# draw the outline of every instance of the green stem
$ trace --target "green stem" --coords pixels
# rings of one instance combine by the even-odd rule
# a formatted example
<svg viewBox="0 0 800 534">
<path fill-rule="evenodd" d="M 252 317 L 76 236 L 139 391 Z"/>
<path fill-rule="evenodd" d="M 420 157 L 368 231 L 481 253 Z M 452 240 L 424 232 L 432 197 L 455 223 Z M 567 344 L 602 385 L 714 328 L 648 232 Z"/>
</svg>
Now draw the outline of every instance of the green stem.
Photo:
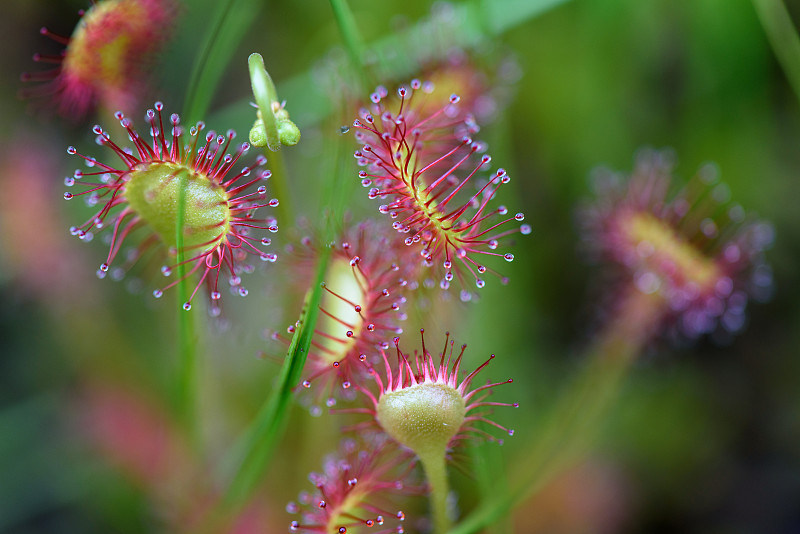
<svg viewBox="0 0 800 534">
<path fill-rule="evenodd" d="M 229 15 L 232 11 L 231 7 L 234 0 L 228 0 L 218 3 L 216 14 L 212 19 L 214 23 L 210 29 L 193 66 L 187 86 L 187 93 L 185 99 L 185 112 L 186 120 L 193 122 L 202 115 L 207 107 L 211 97 L 211 91 L 204 87 L 200 82 L 207 74 L 209 59 L 219 40 L 220 35 Z"/>
<path fill-rule="evenodd" d="M 179 173 L 180 185 L 176 223 L 177 275 L 180 281 L 177 286 L 178 310 L 179 368 L 177 382 L 177 400 L 179 415 L 190 435 L 195 435 L 196 423 L 194 411 L 196 390 L 197 372 L 196 341 L 192 316 L 182 308 L 189 299 L 189 290 L 186 271 L 184 248 L 184 221 L 188 173 Z"/>
<path fill-rule="evenodd" d="M 800 100 L 800 41 L 790 16 L 782 0 L 753 0 L 754 5 L 772 47 L 796 95 Z"/>
<path fill-rule="evenodd" d="M 223 505 L 228 515 L 234 513 L 244 505 L 263 476 L 264 472 L 273 456 L 274 449 L 284 432 L 286 425 L 287 410 L 293 397 L 293 390 L 300 380 L 317 320 L 322 292 L 321 283 L 328 264 L 330 249 L 326 247 L 321 254 L 314 281 L 306 296 L 298 327 L 293 338 L 276 386 L 267 398 L 253 421 L 233 450 L 225 466 L 234 470 L 234 474 L 224 496 Z"/>
<path fill-rule="evenodd" d="M 424 470 L 426 478 L 430 487 L 430 501 L 434 524 L 434 528 L 433 532 L 437 534 L 445 534 L 450 528 L 452 523 L 448 511 L 447 503 L 449 492 L 449 487 L 446 469 L 445 451 L 441 451 L 441 454 L 435 453 L 419 457 Z"/>
<path fill-rule="evenodd" d="M 214 3 L 215 9 L 204 17 L 210 21 L 207 31 L 200 32 L 202 39 L 199 45 L 200 51 L 196 57 L 187 87 L 184 105 L 184 112 L 182 117 L 186 123 L 194 123 L 206 114 L 214 93 L 225 70 L 243 37 L 248 33 L 248 28 L 259 19 L 259 13 L 264 5 L 262 0 L 221 0 Z"/>
<path fill-rule="evenodd" d="M 347 0 L 330 0 L 335 19 L 340 32 L 351 63 L 354 70 L 359 76 L 362 89 L 367 88 L 368 77 L 363 64 L 364 58 L 365 46 L 360 34 L 353 14 Z"/>
</svg>

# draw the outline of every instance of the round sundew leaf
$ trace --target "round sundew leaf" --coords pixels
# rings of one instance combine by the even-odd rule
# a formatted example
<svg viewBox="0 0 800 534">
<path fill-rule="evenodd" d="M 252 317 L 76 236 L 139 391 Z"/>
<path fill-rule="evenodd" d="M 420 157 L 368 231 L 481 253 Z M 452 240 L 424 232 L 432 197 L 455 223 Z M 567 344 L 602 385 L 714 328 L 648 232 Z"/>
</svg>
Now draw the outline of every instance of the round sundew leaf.
<svg viewBox="0 0 800 534">
<path fill-rule="evenodd" d="M 457 390 L 445 384 L 431 383 L 422 383 L 382 395 L 377 405 L 377 419 L 382 428 L 397 441 L 413 450 L 421 458 L 442 454 L 453 436 L 458 433 L 465 419 L 466 407 L 463 397 Z"/>
<path fill-rule="evenodd" d="M 141 164 L 129 172 L 129 180 L 125 186 L 125 196 L 130 206 L 159 236 L 167 245 L 176 246 L 175 232 L 181 183 L 185 183 L 184 248 L 199 253 L 214 247 L 228 231 L 231 216 L 227 195 L 223 187 L 203 174 L 195 172 L 184 166 L 172 163 L 155 162 Z"/>
</svg>

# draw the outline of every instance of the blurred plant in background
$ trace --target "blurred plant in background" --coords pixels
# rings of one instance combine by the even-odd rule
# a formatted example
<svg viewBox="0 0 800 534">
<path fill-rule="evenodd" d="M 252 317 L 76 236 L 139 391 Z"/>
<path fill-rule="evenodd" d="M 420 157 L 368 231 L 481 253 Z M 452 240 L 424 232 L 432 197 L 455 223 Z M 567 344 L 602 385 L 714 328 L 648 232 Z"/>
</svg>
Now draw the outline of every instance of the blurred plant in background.
<svg viewBox="0 0 800 534">
<path fill-rule="evenodd" d="M 152 55 L 158 52 L 167 40 L 175 20 L 176 5 L 170 0 L 118 0 L 95 3 L 86 12 L 80 11 L 81 18 L 71 37 L 67 38 L 42 27 L 40 33 L 67 47 L 59 54 L 34 54 L 33 61 L 58 64 L 57 68 L 47 71 L 22 74 L 22 81 L 47 82 L 34 89 L 27 89 L 28 96 L 51 97 L 59 114 L 76 119 L 84 118 L 96 105 L 131 112 L 141 103 L 141 97 L 146 88 L 148 65 Z"/>
<path fill-rule="evenodd" d="M 792 23 L 794 5 L 776 0 L 655 1 L 509 0 L 436 3 L 305 2 L 117 0 L 12 2 L 0 28 L 16 45 L 0 64 L 8 79 L 23 71 L 23 83 L 2 86 L 1 211 L 4 352 L 0 367 L 0 532 L 586 532 L 792 532 L 798 529 L 800 419 L 796 258 L 800 253 L 797 179 L 798 108 L 787 82 L 800 80 L 800 43 Z M 38 28 L 58 47 L 33 56 L 57 69 L 35 73 L 28 57 L 44 47 Z M 233 146 L 234 130 L 250 132 L 249 142 Z M 606 169 L 628 167 L 636 154 L 630 177 Z M 89 245 L 77 248 L 68 228 Z M 700 168 L 688 181 L 678 171 Z"/>
</svg>

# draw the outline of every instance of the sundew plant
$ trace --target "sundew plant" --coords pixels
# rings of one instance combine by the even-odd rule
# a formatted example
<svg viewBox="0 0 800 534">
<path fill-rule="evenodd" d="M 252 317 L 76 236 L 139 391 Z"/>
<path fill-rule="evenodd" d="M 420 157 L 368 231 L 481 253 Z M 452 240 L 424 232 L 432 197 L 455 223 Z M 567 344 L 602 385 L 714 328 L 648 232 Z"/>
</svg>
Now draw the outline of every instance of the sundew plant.
<svg viewBox="0 0 800 534">
<path fill-rule="evenodd" d="M 254 0 L 109 0 L 57 2 L 12 0 L 0 30 L 13 42 L 1 67 L 21 80 L 2 96 L 0 277 L 5 297 L 0 383 L 0 528 L 1 532 L 430 533 L 790 532 L 800 523 L 798 465 L 797 319 L 798 185 L 800 43 L 791 14 L 781 0 L 652 1 L 514 0 L 384 3 L 343 0 L 283 3 Z"/>
</svg>

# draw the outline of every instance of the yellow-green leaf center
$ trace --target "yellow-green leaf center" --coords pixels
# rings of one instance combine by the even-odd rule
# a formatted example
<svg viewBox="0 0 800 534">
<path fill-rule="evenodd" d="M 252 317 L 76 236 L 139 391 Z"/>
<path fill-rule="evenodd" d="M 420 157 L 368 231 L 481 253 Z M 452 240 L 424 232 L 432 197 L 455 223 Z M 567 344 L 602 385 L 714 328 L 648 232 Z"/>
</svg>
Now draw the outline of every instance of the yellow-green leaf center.
<svg viewBox="0 0 800 534">
<path fill-rule="evenodd" d="M 444 384 L 434 383 L 422 383 L 393 392 L 384 394 L 380 398 L 377 409 L 377 419 L 382 428 L 397 441 L 413 450 L 421 458 L 436 457 L 443 455 L 450 440 L 459 430 L 464 422 L 466 407 L 463 397 L 457 390 Z"/>
<path fill-rule="evenodd" d="M 223 187 L 203 174 L 194 171 L 186 166 L 165 162 L 142 163 L 130 171 L 124 192 L 125 197 L 129 205 L 158 235 L 165 244 L 172 247 L 176 246 L 176 230 L 182 186 L 185 204 L 183 216 L 184 228 L 184 249 L 195 255 L 209 251 L 218 246 L 229 230 L 231 222 L 231 213 L 226 192 Z"/>
</svg>

